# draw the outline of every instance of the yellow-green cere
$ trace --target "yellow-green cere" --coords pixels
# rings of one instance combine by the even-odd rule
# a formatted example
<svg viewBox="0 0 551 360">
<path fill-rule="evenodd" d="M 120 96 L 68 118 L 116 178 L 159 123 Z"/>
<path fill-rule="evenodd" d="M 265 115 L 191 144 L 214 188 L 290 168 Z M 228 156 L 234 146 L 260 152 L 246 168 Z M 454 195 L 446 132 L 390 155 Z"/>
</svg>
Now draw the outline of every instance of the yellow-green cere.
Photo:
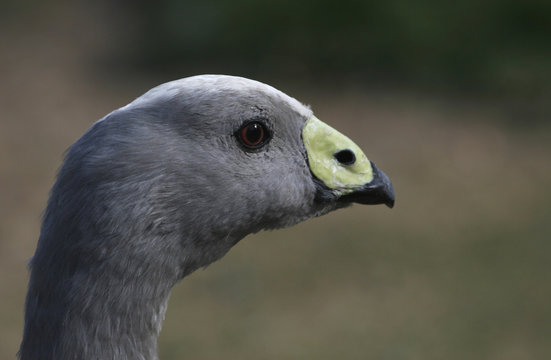
<svg viewBox="0 0 551 360">
<path fill-rule="evenodd" d="M 306 123 L 302 132 L 303 141 L 307 152 L 309 165 L 312 173 L 328 187 L 335 190 L 341 195 L 349 193 L 361 186 L 373 180 L 373 173 L 371 164 L 364 153 L 354 142 L 344 135 L 318 119 L 313 115 Z M 335 158 L 335 154 L 343 150 L 349 150 L 353 152 L 356 159 L 354 163 L 349 165 L 342 164 Z"/>
</svg>

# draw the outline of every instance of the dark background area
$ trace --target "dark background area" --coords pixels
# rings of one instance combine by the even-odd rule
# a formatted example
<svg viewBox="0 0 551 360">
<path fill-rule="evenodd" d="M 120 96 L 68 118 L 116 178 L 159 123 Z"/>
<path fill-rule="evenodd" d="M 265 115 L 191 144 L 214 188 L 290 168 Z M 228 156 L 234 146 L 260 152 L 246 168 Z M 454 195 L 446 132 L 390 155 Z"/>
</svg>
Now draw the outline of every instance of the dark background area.
<svg viewBox="0 0 551 360">
<path fill-rule="evenodd" d="M 88 65 L 99 72 L 126 77 L 130 72 L 142 77 L 144 73 L 182 76 L 203 73 L 231 73 L 251 77 L 298 81 L 316 85 L 353 84 L 365 87 L 381 86 L 437 92 L 466 93 L 508 101 L 523 111 L 524 121 L 544 121 L 551 107 L 549 103 L 551 76 L 551 48 L 548 41 L 551 36 L 551 3 L 543 0 L 515 2 L 494 0 L 453 2 L 392 0 L 384 2 L 344 0 L 338 1 L 298 1 L 278 0 L 273 2 L 209 0 L 199 2 L 175 0 L 120 2 L 99 1 L 93 4 L 64 2 L 45 3 L 34 1 L 11 1 L 3 3 L 2 21 L 25 31 L 31 31 L 40 25 L 46 26 L 51 16 L 56 17 L 82 46 L 92 46 L 86 58 Z"/>
<path fill-rule="evenodd" d="M 354 206 L 286 230 L 257 234 L 242 241 L 224 259 L 188 277 L 174 289 L 159 342 L 161 359 L 546 359 L 551 358 L 551 262 L 551 164 L 551 1 L 464 1 L 451 3 L 432 1 L 285 1 L 261 2 L 248 0 L 84 2 L 7 1 L 0 3 L 0 253 L 0 359 L 14 359 L 21 337 L 27 276 L 26 263 L 36 247 L 41 214 L 65 149 L 98 119 L 162 82 L 200 73 L 236 74 L 266 82 L 312 106 L 318 117 L 348 135 L 393 179 L 397 195 L 396 208 Z"/>
</svg>

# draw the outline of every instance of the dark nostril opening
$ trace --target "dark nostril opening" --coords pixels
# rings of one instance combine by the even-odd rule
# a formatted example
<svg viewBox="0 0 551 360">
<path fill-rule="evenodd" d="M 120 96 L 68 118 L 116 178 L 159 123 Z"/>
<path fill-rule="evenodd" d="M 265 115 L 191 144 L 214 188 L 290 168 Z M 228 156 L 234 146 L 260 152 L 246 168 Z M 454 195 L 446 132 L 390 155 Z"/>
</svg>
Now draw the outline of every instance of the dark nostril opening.
<svg viewBox="0 0 551 360">
<path fill-rule="evenodd" d="M 336 152 L 334 155 L 335 159 L 340 163 L 344 165 L 351 165 L 355 163 L 356 159 L 355 155 L 351 150 L 347 149 Z"/>
</svg>

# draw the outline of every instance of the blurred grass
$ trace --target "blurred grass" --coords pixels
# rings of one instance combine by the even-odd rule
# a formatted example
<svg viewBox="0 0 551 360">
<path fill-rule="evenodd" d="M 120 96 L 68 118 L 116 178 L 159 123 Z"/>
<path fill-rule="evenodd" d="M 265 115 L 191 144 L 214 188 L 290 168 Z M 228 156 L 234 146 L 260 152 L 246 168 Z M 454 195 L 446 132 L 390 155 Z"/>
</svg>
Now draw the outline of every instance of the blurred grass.
<svg viewBox="0 0 551 360">
<path fill-rule="evenodd" d="M 337 359 L 551 359 L 550 261 L 551 215 L 551 131 L 549 122 L 511 121 L 508 104 L 463 94 L 422 94 L 405 90 L 368 89 L 354 85 L 335 87 L 285 82 L 276 78 L 275 85 L 313 107 L 318 117 L 350 135 L 393 180 L 397 194 L 396 208 L 355 206 L 287 229 L 248 236 L 220 261 L 186 278 L 174 289 L 159 342 L 161 359 Z M 0 33 L 0 68 L 5 70 L 0 88 L 0 359 L 14 359 L 21 335 L 27 276 L 26 261 L 34 253 L 42 212 L 63 152 L 92 122 L 168 78 L 139 77 L 123 81 L 89 72 L 89 54 L 99 51 L 70 31 L 80 18 L 56 25 L 37 22 L 33 30 L 7 24 Z"/>
</svg>

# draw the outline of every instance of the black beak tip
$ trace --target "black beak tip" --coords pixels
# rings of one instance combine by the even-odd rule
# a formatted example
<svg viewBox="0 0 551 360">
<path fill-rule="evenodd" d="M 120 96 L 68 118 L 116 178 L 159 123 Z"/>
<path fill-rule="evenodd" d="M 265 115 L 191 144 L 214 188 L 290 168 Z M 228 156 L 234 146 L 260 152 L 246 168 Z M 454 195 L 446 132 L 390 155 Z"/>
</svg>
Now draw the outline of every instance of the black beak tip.
<svg viewBox="0 0 551 360">
<path fill-rule="evenodd" d="M 375 164 L 371 163 L 373 172 L 373 180 L 352 193 L 343 196 L 343 200 L 364 204 L 374 205 L 379 204 L 383 204 L 391 208 L 393 208 L 395 204 L 395 192 L 392 183 L 386 174 L 375 166 Z"/>
<path fill-rule="evenodd" d="M 381 175 L 384 179 L 383 190 L 381 191 L 385 194 L 382 196 L 386 196 L 386 201 L 383 203 L 390 208 L 393 208 L 395 203 L 395 194 L 393 184 L 385 173 L 379 170 L 379 171 Z"/>
<path fill-rule="evenodd" d="M 392 192 L 391 196 L 388 196 L 388 198 L 386 202 L 384 204 L 388 207 L 392 209 L 394 207 L 395 201 L 394 192 L 392 187 Z"/>
<path fill-rule="evenodd" d="M 366 185 L 372 188 L 375 196 L 380 202 L 384 204 L 390 208 L 393 208 L 395 203 L 395 194 L 393 185 L 388 176 L 382 171 L 377 168 L 374 163 L 371 163 L 374 175 L 372 183 Z"/>
</svg>

